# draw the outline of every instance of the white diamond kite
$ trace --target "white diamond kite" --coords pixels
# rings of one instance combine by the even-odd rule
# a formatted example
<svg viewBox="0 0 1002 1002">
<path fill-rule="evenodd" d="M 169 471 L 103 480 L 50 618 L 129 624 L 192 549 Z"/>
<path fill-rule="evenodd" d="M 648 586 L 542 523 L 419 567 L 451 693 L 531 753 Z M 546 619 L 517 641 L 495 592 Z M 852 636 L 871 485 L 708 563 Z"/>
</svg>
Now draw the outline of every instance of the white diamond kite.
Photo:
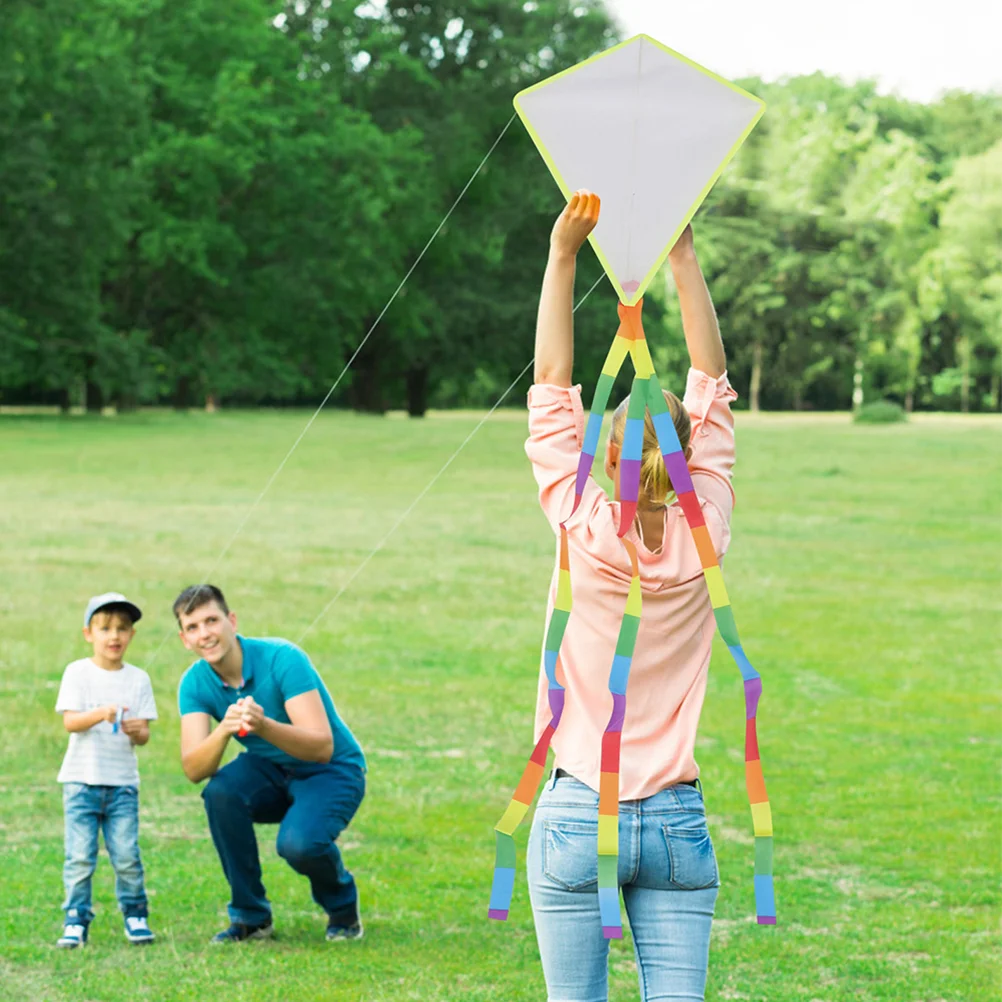
<svg viewBox="0 0 1002 1002">
<path fill-rule="evenodd" d="M 635 305 L 664 262 L 667 254 L 726 166 L 765 111 L 764 102 L 645 35 L 639 35 L 519 93 L 514 100 L 516 110 L 567 200 L 580 187 L 599 193 L 602 199 L 601 218 L 589 239 L 624 305 Z"/>
</svg>

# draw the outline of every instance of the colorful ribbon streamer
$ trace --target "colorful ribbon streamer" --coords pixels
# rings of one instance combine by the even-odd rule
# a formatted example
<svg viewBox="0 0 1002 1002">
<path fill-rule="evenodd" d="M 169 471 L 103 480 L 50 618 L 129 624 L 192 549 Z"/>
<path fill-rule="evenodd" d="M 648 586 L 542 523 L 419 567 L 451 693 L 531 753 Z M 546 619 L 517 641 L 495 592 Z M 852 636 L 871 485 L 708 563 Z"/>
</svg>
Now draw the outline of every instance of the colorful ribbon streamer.
<svg viewBox="0 0 1002 1002">
<path fill-rule="evenodd" d="M 761 677 L 750 663 L 741 646 L 723 578 L 680 443 L 647 346 L 641 320 L 642 299 L 634 306 L 618 305 L 620 325 L 597 382 L 576 475 L 573 514 L 579 506 L 596 454 L 604 415 L 616 376 L 629 353 L 635 371 L 620 457 L 620 523 L 616 534 L 622 538 L 633 523 L 637 507 L 644 432 L 645 410 L 649 408 L 666 468 L 697 548 L 717 626 L 744 679 L 746 710 L 746 779 L 755 835 L 754 889 L 758 924 L 776 924 L 772 869 L 772 819 L 757 745 L 756 712 L 762 689 Z M 622 938 L 618 880 L 618 821 L 620 740 L 626 708 L 626 690 L 640 621 L 642 602 L 637 552 L 630 540 L 622 539 L 631 561 L 632 577 L 609 680 L 613 709 L 602 739 L 598 829 L 598 898 L 604 938 Z M 548 681 L 548 698 L 552 717 L 536 745 L 509 806 L 496 826 L 496 857 L 488 917 L 506 921 L 513 895 L 516 855 L 513 834 L 527 812 L 543 774 L 547 752 L 564 708 L 565 690 L 556 679 L 559 651 L 573 605 L 566 524 L 561 522 L 558 590 L 544 645 L 544 666 Z"/>
</svg>

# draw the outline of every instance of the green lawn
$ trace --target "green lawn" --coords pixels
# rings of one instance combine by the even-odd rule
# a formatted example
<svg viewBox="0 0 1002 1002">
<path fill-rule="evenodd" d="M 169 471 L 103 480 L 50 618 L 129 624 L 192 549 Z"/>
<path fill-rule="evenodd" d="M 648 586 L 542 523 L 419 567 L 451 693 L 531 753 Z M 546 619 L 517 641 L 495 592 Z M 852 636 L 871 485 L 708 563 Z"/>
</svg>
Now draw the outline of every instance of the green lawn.
<svg viewBox="0 0 1002 1002">
<path fill-rule="evenodd" d="M 169 603 L 181 587 L 205 576 L 305 423 L 307 413 L 150 414 L 113 418 L 0 417 L 0 722 L 0 999 L 82 1002 L 122 1000 L 537 1000 L 545 997 L 524 879 L 526 823 L 518 834 L 520 872 L 510 921 L 486 920 L 496 823 L 531 751 L 531 715 L 554 542 L 536 505 L 520 414 L 496 414 L 303 642 L 369 757 L 369 793 L 343 844 L 361 888 L 367 933 L 362 943 L 328 946 L 306 883 L 275 856 L 272 829 L 262 829 L 262 852 L 279 938 L 221 951 L 206 940 L 225 923 L 226 889 L 196 792 L 179 770 L 175 686 L 189 661 L 172 632 Z M 903 426 L 854 427 L 845 416 L 792 419 L 739 415 L 738 508 L 726 577 L 745 649 L 765 680 L 758 729 L 776 830 L 777 928 L 755 925 L 751 890 L 752 838 L 743 774 L 743 698 L 739 675 L 722 645 L 716 649 L 697 751 L 723 880 L 712 944 L 708 1000 L 958 1002 L 996 999 L 999 991 L 1000 765 L 999 651 L 1002 542 L 1002 424 L 997 420 L 920 419 Z M 381 419 L 322 413 L 213 575 L 238 613 L 244 633 L 298 639 L 475 424 L 476 414 Z M 142 839 L 157 945 L 136 950 L 121 935 L 106 856 L 96 874 L 97 916 L 86 951 L 60 952 L 62 819 L 56 775 L 66 740 L 53 706 L 63 666 L 86 652 L 78 627 L 86 597 L 111 588 L 136 597 L 147 611 L 128 657 L 151 671 L 161 715 L 142 758 Z M 612 948 L 612 999 L 638 995 L 629 939 Z"/>
</svg>

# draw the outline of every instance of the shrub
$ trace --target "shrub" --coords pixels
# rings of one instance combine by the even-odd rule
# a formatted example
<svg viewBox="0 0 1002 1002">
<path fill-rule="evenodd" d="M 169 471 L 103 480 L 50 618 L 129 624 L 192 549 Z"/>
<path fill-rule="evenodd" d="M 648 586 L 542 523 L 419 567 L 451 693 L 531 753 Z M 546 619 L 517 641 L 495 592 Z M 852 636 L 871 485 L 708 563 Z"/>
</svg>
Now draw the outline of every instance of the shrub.
<svg viewBox="0 0 1002 1002">
<path fill-rule="evenodd" d="M 854 421 L 864 423 L 890 423 L 907 421 L 907 414 L 903 407 L 897 403 L 889 400 L 880 400 L 862 406 L 854 413 Z"/>
</svg>

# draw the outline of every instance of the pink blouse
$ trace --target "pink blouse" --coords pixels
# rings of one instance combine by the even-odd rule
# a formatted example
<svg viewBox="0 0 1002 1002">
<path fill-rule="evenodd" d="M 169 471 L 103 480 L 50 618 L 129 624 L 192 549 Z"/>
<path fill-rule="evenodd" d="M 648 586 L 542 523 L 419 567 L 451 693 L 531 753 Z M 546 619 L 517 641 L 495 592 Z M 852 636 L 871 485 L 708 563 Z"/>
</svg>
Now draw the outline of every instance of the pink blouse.
<svg viewBox="0 0 1002 1002">
<path fill-rule="evenodd" d="M 698 777 L 694 746 L 705 690 L 715 622 L 697 551 L 679 504 L 667 507 L 661 551 L 654 554 L 643 545 L 634 526 L 627 534 L 638 550 L 643 608 L 628 684 L 620 757 L 620 800 L 643 799 L 670 785 Z M 599 787 L 601 740 L 613 708 L 608 682 L 630 580 L 630 559 L 617 534 L 620 507 L 589 477 L 580 506 L 567 523 L 573 607 L 560 652 L 556 677 L 567 690 L 562 718 L 552 741 L 556 764 L 598 792 Z M 735 453 L 733 416 L 729 404 L 738 397 L 724 374 L 716 379 L 690 368 L 683 402 L 692 422 L 690 473 L 718 559 L 727 551 L 734 498 L 731 479 Z M 586 423 L 579 386 L 568 388 L 537 384 L 529 390 L 529 437 L 525 447 L 538 483 L 541 507 L 556 533 L 559 564 L 559 525 L 572 509 L 576 471 Z M 541 661 L 535 721 L 535 741 L 550 721 L 546 676 Z M 555 567 L 548 598 L 547 623 L 556 597 L 559 566 Z M 594 462 L 604 463 L 604 452 Z"/>
</svg>

